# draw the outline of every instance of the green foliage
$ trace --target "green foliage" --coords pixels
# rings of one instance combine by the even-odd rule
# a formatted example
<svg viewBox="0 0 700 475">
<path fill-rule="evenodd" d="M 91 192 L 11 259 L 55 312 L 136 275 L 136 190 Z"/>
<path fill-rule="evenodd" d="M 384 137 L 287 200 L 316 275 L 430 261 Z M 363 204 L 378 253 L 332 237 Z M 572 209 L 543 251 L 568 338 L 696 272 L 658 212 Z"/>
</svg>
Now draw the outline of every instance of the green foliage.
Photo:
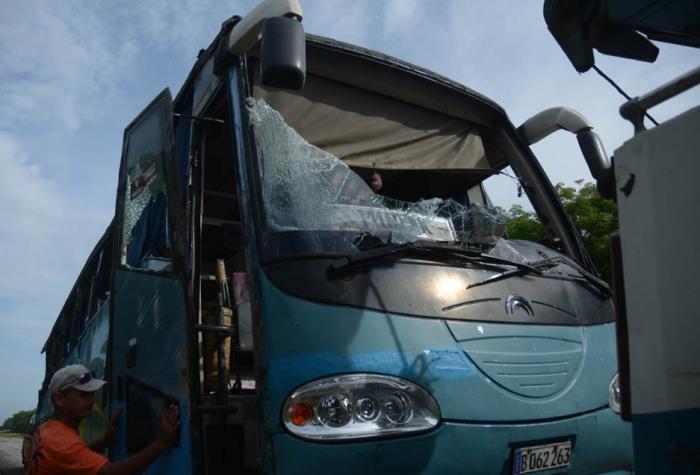
<svg viewBox="0 0 700 475">
<path fill-rule="evenodd" d="M 562 183 L 556 184 L 555 189 L 565 209 L 572 219 L 581 236 L 587 250 L 604 280 L 610 282 L 611 273 L 610 262 L 610 250 L 609 237 L 612 232 L 618 229 L 617 207 L 615 202 L 603 198 L 593 183 L 576 180 L 577 187 L 567 187 Z M 538 219 L 535 213 L 524 210 L 519 205 L 515 205 L 509 210 L 510 220 L 507 226 L 508 237 L 512 239 L 525 239 L 537 242 L 543 242 L 547 237 L 544 228 Z"/>
<path fill-rule="evenodd" d="M 536 214 L 525 210 L 519 205 L 513 205 L 508 213 L 510 218 L 507 224 L 507 234 L 510 239 L 523 239 L 535 242 L 542 242 L 548 237 L 543 225 L 539 221 Z"/>
<path fill-rule="evenodd" d="M 0 428 L 14 432 L 20 434 L 26 434 L 30 432 L 30 421 L 31 417 L 35 414 L 35 410 L 27 410 L 16 413 L 9 418 L 5 420 L 3 424 Z"/>
</svg>

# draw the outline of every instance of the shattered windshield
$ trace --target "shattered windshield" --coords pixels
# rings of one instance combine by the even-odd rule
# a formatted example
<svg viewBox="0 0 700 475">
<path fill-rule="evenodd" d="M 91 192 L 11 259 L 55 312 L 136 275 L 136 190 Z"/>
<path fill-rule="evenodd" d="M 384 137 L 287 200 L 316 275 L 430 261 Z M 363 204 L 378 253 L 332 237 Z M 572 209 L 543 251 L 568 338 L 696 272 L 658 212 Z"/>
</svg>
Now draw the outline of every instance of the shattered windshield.
<svg viewBox="0 0 700 475">
<path fill-rule="evenodd" d="M 287 124 L 278 112 L 263 100 L 249 97 L 247 105 L 254 132 L 260 164 L 264 210 L 264 252 L 269 258 L 302 253 L 338 253 L 359 252 L 357 245 L 358 237 L 369 235 L 381 242 L 397 244 L 422 240 L 475 244 L 488 248 L 490 253 L 512 260 L 524 260 L 504 238 L 508 216 L 501 210 L 469 199 L 466 189 L 462 201 L 454 198 L 434 198 L 405 201 L 381 195 L 381 172 L 375 172 L 368 181 L 337 157 L 309 143 Z"/>
</svg>

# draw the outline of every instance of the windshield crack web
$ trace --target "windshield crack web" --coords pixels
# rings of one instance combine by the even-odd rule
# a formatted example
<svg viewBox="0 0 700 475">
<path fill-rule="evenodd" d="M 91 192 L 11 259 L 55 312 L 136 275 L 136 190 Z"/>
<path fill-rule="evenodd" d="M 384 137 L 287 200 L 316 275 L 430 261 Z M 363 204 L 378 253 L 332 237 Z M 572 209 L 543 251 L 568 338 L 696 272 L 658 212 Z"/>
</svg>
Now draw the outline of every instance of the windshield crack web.
<svg viewBox="0 0 700 475">
<path fill-rule="evenodd" d="M 503 238 L 508 217 L 503 210 L 476 204 L 468 207 L 452 199 L 431 198 L 410 202 L 393 199 L 374 192 L 365 181 L 339 158 L 309 143 L 284 121 L 281 115 L 262 99 L 248 98 L 247 105 L 260 162 L 267 237 L 287 233 L 305 234 L 305 250 L 313 252 L 339 252 L 358 251 L 353 245 L 358 235 L 365 233 L 382 238 L 382 242 L 400 243 L 425 240 L 468 243 L 490 247 L 489 252 L 511 260 L 525 261 Z M 333 239 L 329 238 L 330 233 L 336 233 Z"/>
</svg>

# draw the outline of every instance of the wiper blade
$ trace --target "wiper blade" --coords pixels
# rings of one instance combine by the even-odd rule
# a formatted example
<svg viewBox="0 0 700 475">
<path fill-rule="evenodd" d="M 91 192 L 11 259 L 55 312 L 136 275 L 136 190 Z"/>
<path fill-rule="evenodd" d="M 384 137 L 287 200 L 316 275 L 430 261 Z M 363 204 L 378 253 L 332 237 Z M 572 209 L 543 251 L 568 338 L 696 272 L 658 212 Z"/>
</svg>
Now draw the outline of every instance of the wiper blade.
<svg viewBox="0 0 700 475">
<path fill-rule="evenodd" d="M 507 279 L 511 277 L 524 275 L 530 273 L 540 275 L 547 269 L 558 265 L 558 263 L 553 263 L 541 261 L 534 263 L 520 264 L 514 269 L 508 270 L 494 275 L 483 280 L 469 285 L 465 288 L 470 289 L 476 287 L 485 285 Z"/>
<path fill-rule="evenodd" d="M 329 274 L 336 275 L 359 265 L 392 256 L 401 257 L 409 254 L 428 257 L 433 260 L 443 261 L 448 260 L 458 260 L 478 263 L 496 270 L 507 271 L 514 267 L 531 272 L 538 272 L 537 268 L 527 264 L 515 262 L 485 254 L 479 249 L 431 241 L 419 241 L 396 244 L 389 244 L 375 247 L 358 254 L 345 256 L 345 263 L 337 265 L 331 264 L 328 270 Z"/>
<path fill-rule="evenodd" d="M 598 297 L 604 300 L 608 299 L 612 294 L 607 284 L 603 281 L 568 259 L 558 256 L 534 262 L 530 262 L 522 266 L 499 273 L 481 281 L 468 285 L 467 289 L 481 286 L 500 281 L 515 276 L 525 275 L 528 273 L 532 273 L 544 278 L 571 281 L 582 285 L 586 287 Z M 545 273 L 546 270 L 556 267 L 561 264 L 567 265 L 581 274 L 579 275 L 564 274 L 559 272 L 555 273 Z"/>
<path fill-rule="evenodd" d="M 541 263 L 553 264 L 553 267 L 562 264 L 570 267 L 580 274 L 580 276 L 568 274 L 550 275 L 546 276 L 563 280 L 568 280 L 580 283 L 593 290 L 601 298 L 606 299 L 612 296 L 611 290 L 606 282 L 583 268 L 571 259 L 561 256 L 555 256 L 535 262 L 534 265 Z"/>
</svg>

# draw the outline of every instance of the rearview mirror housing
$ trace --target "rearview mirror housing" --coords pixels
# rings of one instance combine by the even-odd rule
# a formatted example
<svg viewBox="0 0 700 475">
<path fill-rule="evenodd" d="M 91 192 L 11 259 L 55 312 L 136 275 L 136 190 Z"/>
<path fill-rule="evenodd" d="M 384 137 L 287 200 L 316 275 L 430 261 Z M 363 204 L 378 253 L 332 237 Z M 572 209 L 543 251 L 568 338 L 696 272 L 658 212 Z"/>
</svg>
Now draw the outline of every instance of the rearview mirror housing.
<svg viewBox="0 0 700 475">
<path fill-rule="evenodd" d="M 260 58 L 261 81 L 263 85 L 279 88 L 290 89 L 302 89 L 305 83 L 306 71 L 306 39 L 302 24 L 294 18 L 280 17 L 266 19 L 262 29 L 262 36 Z"/>
</svg>

